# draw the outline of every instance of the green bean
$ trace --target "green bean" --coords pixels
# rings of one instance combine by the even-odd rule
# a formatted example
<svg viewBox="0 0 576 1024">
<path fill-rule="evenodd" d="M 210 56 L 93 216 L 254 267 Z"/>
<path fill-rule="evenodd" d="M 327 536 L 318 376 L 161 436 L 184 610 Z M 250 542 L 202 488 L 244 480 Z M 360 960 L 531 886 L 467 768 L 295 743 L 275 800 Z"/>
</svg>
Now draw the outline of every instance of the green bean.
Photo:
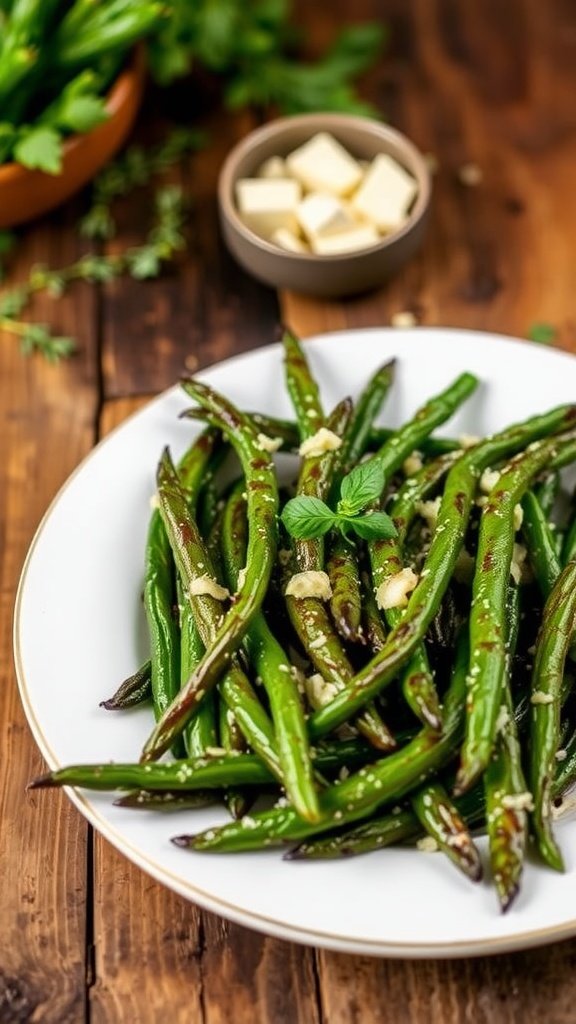
<svg viewBox="0 0 576 1024">
<path fill-rule="evenodd" d="M 570 562 L 563 570 L 547 600 L 537 642 L 531 687 L 531 708 L 529 758 L 529 777 L 534 803 L 532 824 L 540 854 L 550 866 L 560 871 L 564 870 L 563 858 L 553 835 L 551 825 L 551 791 L 556 765 L 555 755 L 559 747 L 559 722 L 561 689 L 567 653 L 576 627 L 576 562 Z"/>
<path fill-rule="evenodd" d="M 372 654 L 376 654 L 384 648 L 386 641 L 386 634 L 376 602 L 371 578 L 368 572 L 363 570 L 361 574 L 362 620 L 362 628 L 366 643 Z"/>
<path fill-rule="evenodd" d="M 342 691 L 354 676 L 354 669 L 335 631 L 323 602 L 318 599 L 299 599 L 287 597 L 286 602 L 291 622 L 307 656 L 330 690 Z M 354 721 L 354 725 L 369 742 L 377 749 L 387 752 L 396 748 L 396 742 L 390 730 L 375 707 L 370 701 Z M 326 695 L 323 691 L 311 706 L 321 707 Z M 311 688 L 309 700 L 314 692 Z"/>
<path fill-rule="evenodd" d="M 218 703 L 219 721 L 219 746 L 228 753 L 246 752 L 246 746 L 245 739 L 236 722 L 235 716 L 221 699 Z M 248 794 L 248 790 L 243 790 L 236 786 L 229 786 L 224 791 L 223 795 L 225 804 L 232 818 L 237 820 L 247 813 L 253 803 L 252 799 Z"/>
<path fill-rule="evenodd" d="M 430 436 L 420 438 L 418 445 L 418 450 L 422 452 L 425 456 L 433 458 L 454 452 L 461 453 L 463 447 L 459 441 L 455 439 Z M 374 427 L 370 432 L 367 446 L 369 450 L 378 449 L 385 445 L 396 432 L 390 428 L 382 427 Z"/>
<path fill-rule="evenodd" d="M 342 477 L 354 468 L 366 451 L 370 434 L 374 421 L 380 412 L 385 399 L 393 382 L 396 360 L 392 359 L 379 368 L 372 376 L 359 396 L 348 424 L 342 438 L 342 444 L 337 453 L 335 461 L 334 486 L 338 487 Z"/>
<path fill-rule="evenodd" d="M 437 731 L 441 729 L 441 709 L 426 651 L 423 645 L 419 645 L 412 654 L 402 674 L 402 691 L 408 705 L 421 721 Z M 389 580 L 403 569 L 403 561 L 396 538 L 390 540 L 373 542 L 369 547 L 373 581 L 376 592 Z M 387 608 L 384 613 L 387 624 L 392 628 L 401 624 L 404 610 L 400 607 Z"/>
<path fill-rule="evenodd" d="M 543 480 L 534 487 L 534 492 L 545 515 L 549 520 L 552 515 L 559 490 L 560 484 L 560 474 L 556 471 L 552 471 L 547 473 Z"/>
<path fill-rule="evenodd" d="M 478 850 L 464 820 L 441 783 L 433 782 L 417 791 L 411 798 L 411 806 L 418 820 L 429 836 L 437 843 L 438 847 L 466 877 L 475 882 L 480 881 L 482 877 L 482 864 Z"/>
<path fill-rule="evenodd" d="M 412 418 L 389 437 L 373 457 L 379 460 L 384 470 L 388 482 L 395 471 L 399 469 L 407 458 L 436 427 L 445 422 L 474 391 L 478 383 L 477 378 L 471 374 L 463 373 L 448 388 L 432 398 L 414 414 Z"/>
<path fill-rule="evenodd" d="M 412 810 L 398 807 L 392 811 L 366 822 L 348 828 L 341 832 L 324 836 L 314 837 L 301 843 L 284 854 L 283 860 L 312 860 L 339 859 L 371 852 L 396 844 L 419 838 L 423 835 L 423 828 Z"/>
<path fill-rule="evenodd" d="M 296 678 L 291 670 L 288 657 L 270 630 L 264 615 L 260 610 L 253 618 L 245 636 L 245 645 L 250 659 L 258 675 L 262 680 L 268 695 L 284 782 L 289 800 L 303 817 L 313 822 L 319 818 L 318 801 L 305 718 Z M 245 572 L 246 544 L 246 503 L 243 494 L 243 483 L 233 489 L 225 507 L 223 527 L 223 554 L 229 582 L 236 590 L 241 572 Z"/>
<path fill-rule="evenodd" d="M 523 497 L 521 506 L 523 511 L 522 532 L 526 543 L 531 566 L 544 599 L 548 596 L 562 569 L 556 548 L 556 541 L 547 518 L 537 497 L 533 490 L 529 490 Z"/>
<path fill-rule="evenodd" d="M 205 649 L 196 622 L 191 604 L 183 590 L 181 580 L 179 580 L 178 598 L 181 642 L 180 647 L 180 675 L 181 685 L 185 685 L 187 679 L 202 657 Z M 191 758 L 203 756 L 207 748 L 217 746 L 218 742 L 213 694 L 209 693 L 203 700 L 183 731 L 184 744 L 187 756 Z"/>
<path fill-rule="evenodd" d="M 148 764 L 117 763 L 90 765 L 74 765 L 52 771 L 32 781 L 28 788 L 33 789 L 69 785 L 94 790 L 133 790 L 186 792 L 200 789 L 223 788 L 230 785 L 266 785 L 274 781 L 268 769 L 254 754 L 230 754 L 224 756 Z"/>
<path fill-rule="evenodd" d="M 123 681 L 111 697 L 101 702 L 99 706 L 103 707 L 108 710 L 122 710 L 135 706 L 148 700 L 151 696 L 151 662 L 149 658 L 137 671 Z"/>
<path fill-rule="evenodd" d="M 107 23 L 102 24 L 98 33 L 94 33 L 89 24 L 79 29 L 72 39 L 62 38 L 57 32 L 52 41 L 53 56 L 55 66 L 64 69 L 80 64 L 89 64 L 102 55 L 115 50 L 128 48 L 144 36 L 149 34 L 157 28 L 165 14 L 165 10 L 160 2 L 141 3 L 121 16 L 111 19 Z"/>
<path fill-rule="evenodd" d="M 282 335 L 282 342 L 284 349 L 285 378 L 287 387 L 295 411 L 301 442 L 315 434 L 324 423 L 324 412 L 322 406 L 318 387 L 311 373 L 301 342 L 289 329 L 285 328 Z"/>
<path fill-rule="evenodd" d="M 285 860 L 314 859 L 337 859 L 359 855 L 375 851 L 397 843 L 403 843 L 416 840 L 424 835 L 424 829 L 412 809 L 408 807 L 396 806 L 392 810 L 381 813 L 365 822 L 341 829 L 334 833 L 309 839 L 283 855 Z M 481 790 L 475 789 L 456 802 L 456 810 L 466 821 L 470 827 L 476 827 L 484 818 L 484 803 Z"/>
<path fill-rule="evenodd" d="M 506 608 L 507 633 L 506 642 L 506 668 L 502 689 L 502 699 L 498 719 L 498 727 L 493 752 L 484 775 L 484 789 L 486 800 L 486 815 L 492 873 L 503 913 L 508 909 L 519 891 L 520 878 L 523 870 L 528 823 L 526 809 L 530 799 L 525 780 L 510 687 L 510 671 L 518 634 L 520 619 L 519 587 L 514 584 L 509 584 Z"/>
<path fill-rule="evenodd" d="M 286 603 L 291 621 L 307 654 L 326 681 L 340 688 L 353 674 L 353 669 L 340 642 L 322 600 L 316 597 L 297 598 L 287 594 Z M 319 456 L 304 457 L 298 483 L 298 494 L 323 499 L 327 497 L 333 473 L 335 452 L 330 451 Z M 292 337 L 287 347 L 291 357 L 295 345 L 297 374 L 291 362 L 286 369 L 291 373 L 293 401 L 301 407 L 308 407 L 307 399 L 315 386 L 302 350 Z M 293 551 L 298 572 L 324 572 L 323 538 L 293 541 Z M 375 706 L 369 706 L 359 719 L 358 728 L 379 749 L 390 750 L 396 744 Z M 349 421 L 351 405 L 346 402 L 339 404 L 328 419 L 328 427 L 339 434 Z"/>
<path fill-rule="evenodd" d="M 297 485 L 297 494 L 301 496 L 314 497 L 325 501 L 332 481 L 334 463 L 336 452 L 332 450 L 318 455 L 311 455 L 303 457 Z M 297 539 L 293 541 L 295 560 L 298 572 L 313 571 L 322 571 L 324 567 L 324 540 L 321 536 L 309 539 Z M 349 399 L 341 402 L 337 405 L 326 421 L 327 428 L 337 436 L 341 435 L 350 417 L 353 405 Z"/>
<path fill-rule="evenodd" d="M 392 504 L 390 512 L 397 530 L 397 538 L 372 542 L 369 546 L 369 552 L 374 586 L 376 590 L 391 577 L 402 570 L 404 565 L 401 553 L 409 529 L 418 511 L 419 503 L 432 491 L 454 463 L 455 455 L 451 453 L 430 463 L 405 481 Z M 402 691 L 408 705 L 419 719 L 437 730 L 441 728 L 441 709 L 426 651 L 421 644 L 415 651 L 402 673 Z M 400 622 L 402 615 L 400 607 L 385 610 L 385 620 L 392 628 Z"/>
<path fill-rule="evenodd" d="M 470 620 L 470 636 L 471 658 L 468 681 L 466 727 L 455 791 L 461 793 L 471 786 L 487 767 L 494 744 L 498 713 L 502 700 L 502 689 L 506 663 L 505 613 L 513 551 L 515 529 L 514 524 L 515 507 L 538 472 L 552 460 L 561 448 L 570 446 L 574 438 L 567 434 L 565 440 L 554 438 L 535 442 L 514 457 L 501 473 L 482 511 L 479 531 Z"/>
<path fill-rule="evenodd" d="M 464 453 L 448 475 L 438 516 L 438 524 L 417 585 L 410 598 L 403 620 L 389 635 L 385 646 L 332 701 L 314 713 L 309 720 L 310 735 L 317 737 L 332 731 L 354 714 L 392 680 L 423 638 L 430 622 L 438 610 L 461 549 L 478 480 L 483 469 L 541 437 L 570 426 L 576 417 L 576 409 L 572 406 L 562 406 L 542 416 L 538 416 L 507 429 Z"/>
<path fill-rule="evenodd" d="M 146 742 L 142 755 L 145 762 L 158 758 L 167 749 L 175 735 L 180 733 L 203 692 L 215 684 L 240 644 L 252 618 L 260 607 L 267 590 L 276 556 L 278 492 L 273 464 L 268 454 L 260 448 L 257 434 L 250 421 L 222 396 L 198 381 L 187 379 L 182 383 L 186 392 L 194 398 L 214 417 L 220 420 L 221 429 L 238 453 L 244 471 L 248 501 L 249 539 L 245 580 L 234 607 L 229 610 L 213 642 L 187 683 L 181 690 Z"/>
<path fill-rule="evenodd" d="M 360 575 L 355 541 L 345 538 L 340 532 L 333 541 L 327 563 L 326 569 L 330 582 L 332 593 L 330 600 L 330 609 L 337 631 L 344 640 L 354 643 L 364 643 L 362 628 L 362 602 L 360 586 Z"/>
<path fill-rule="evenodd" d="M 557 803 L 561 806 L 562 802 L 562 798 L 566 791 L 572 787 L 576 779 L 576 729 L 574 729 L 564 747 L 559 749 L 556 753 L 556 758 L 557 762 L 554 777 L 551 788 L 551 794 L 555 804 Z"/>
<path fill-rule="evenodd" d="M 174 566 L 170 545 L 159 513 L 155 511 L 151 518 L 147 536 L 143 597 L 151 650 L 151 687 L 155 719 L 160 719 L 179 691 L 179 648 L 180 640 L 177 622 L 173 612 L 176 602 Z"/>
<path fill-rule="evenodd" d="M 184 491 L 171 463 L 169 456 L 165 451 L 158 470 L 158 487 L 161 510 L 185 592 L 189 595 L 195 581 L 207 578 L 214 580 L 213 567 L 190 510 L 189 495 Z M 248 680 L 233 657 L 220 682 L 220 691 L 225 701 L 232 710 L 249 741 L 273 772 L 281 773 L 279 761 L 271 725 Z M 205 648 L 209 647 L 217 636 L 222 613 L 221 604 L 210 592 L 189 597 L 200 638 Z M 190 748 L 195 752 L 207 743 L 206 729 L 211 721 L 211 716 L 203 717 L 197 725 L 193 724 L 203 705 L 199 703 L 195 714 L 184 727 L 191 730 L 191 740 L 198 733 Z M 195 666 L 189 663 L 195 672 L 205 655 L 201 655 Z"/>
<path fill-rule="evenodd" d="M 213 805 L 219 801 L 218 791 L 212 790 L 195 790 L 191 792 L 176 792 L 168 790 L 160 791 L 132 790 L 114 801 L 114 806 L 143 810 L 150 810 L 166 812 L 184 810 L 191 810 Z"/>
<path fill-rule="evenodd" d="M 463 722 L 463 704 L 468 654 L 466 634 L 462 634 L 449 689 L 446 696 L 443 734 L 439 735 L 425 728 L 401 749 L 351 775 L 339 784 L 328 788 L 320 796 L 321 821 L 314 825 L 305 821 L 291 808 L 280 808 L 252 816 L 249 822 L 236 822 L 196 835 L 184 835 L 173 838 L 176 846 L 213 852 L 227 852 L 256 849 L 290 840 L 299 840 L 372 815 L 382 805 L 400 799 L 424 782 L 436 770 L 445 766 L 452 757 L 461 737 Z"/>
</svg>

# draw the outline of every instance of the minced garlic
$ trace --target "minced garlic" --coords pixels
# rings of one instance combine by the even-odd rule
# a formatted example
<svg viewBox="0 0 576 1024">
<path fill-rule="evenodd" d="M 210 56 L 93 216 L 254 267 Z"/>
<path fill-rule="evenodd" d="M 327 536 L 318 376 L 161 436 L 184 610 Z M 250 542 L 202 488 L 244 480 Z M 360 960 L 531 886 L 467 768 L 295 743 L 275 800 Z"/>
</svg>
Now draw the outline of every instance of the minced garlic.
<svg viewBox="0 0 576 1024">
<path fill-rule="evenodd" d="M 416 586 L 418 582 L 418 577 L 411 568 L 404 568 L 399 572 L 390 577 L 381 584 L 376 590 L 376 601 L 379 608 L 383 610 L 394 608 L 402 608 L 406 606 L 408 602 L 408 595 Z"/>
<path fill-rule="evenodd" d="M 315 709 L 323 706 L 331 701 L 336 695 L 338 691 L 338 687 L 333 683 L 326 681 L 320 673 L 316 673 L 311 676 L 304 679 L 304 683 L 306 695 L 311 706 Z"/>
<path fill-rule="evenodd" d="M 534 705 L 548 705 L 554 703 L 554 697 L 550 694 L 540 690 L 535 690 L 531 695 L 530 699 L 530 703 Z"/>
<path fill-rule="evenodd" d="M 534 811 L 534 803 L 532 793 L 527 791 L 516 794 L 507 794 L 502 797 L 502 806 L 506 809 L 518 811 Z"/>
<path fill-rule="evenodd" d="M 299 449 L 299 455 L 302 457 L 313 457 L 321 455 L 328 452 L 337 450 L 342 444 L 342 439 L 332 431 L 322 426 L 316 433 L 302 442 Z"/>
<path fill-rule="evenodd" d="M 432 853 L 438 851 L 438 844 L 435 838 L 429 835 L 421 838 L 416 842 L 416 846 L 419 851 L 428 853 Z"/>
<path fill-rule="evenodd" d="M 402 467 L 403 472 L 406 477 L 411 477 L 423 468 L 423 462 L 419 451 L 415 450 L 404 461 Z"/>
<path fill-rule="evenodd" d="M 287 596 L 291 596 L 297 598 L 318 598 L 325 601 L 331 600 L 332 592 L 329 577 L 324 571 L 313 571 L 311 570 L 294 574 L 289 581 L 285 592 Z"/>
<path fill-rule="evenodd" d="M 273 438 L 260 432 L 257 437 L 258 446 L 261 450 L 273 453 L 277 451 L 282 445 L 282 438 L 278 437 Z"/>
<path fill-rule="evenodd" d="M 208 575 L 204 575 L 197 578 L 190 583 L 189 596 L 203 596 L 208 595 L 219 601 L 223 601 L 229 598 L 230 594 L 227 588 L 223 587 Z"/>
</svg>

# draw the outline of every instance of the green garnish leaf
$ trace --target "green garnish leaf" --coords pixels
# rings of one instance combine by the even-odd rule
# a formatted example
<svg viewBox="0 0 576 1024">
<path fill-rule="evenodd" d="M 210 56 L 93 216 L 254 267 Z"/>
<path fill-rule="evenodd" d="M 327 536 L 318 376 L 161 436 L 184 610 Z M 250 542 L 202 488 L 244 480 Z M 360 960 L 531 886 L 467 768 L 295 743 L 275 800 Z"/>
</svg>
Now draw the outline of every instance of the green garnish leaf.
<svg viewBox="0 0 576 1024">
<path fill-rule="evenodd" d="M 281 515 L 281 519 L 288 533 L 296 539 L 309 539 L 325 535 L 335 524 L 337 517 L 323 501 L 311 496 L 302 496 L 289 500 L 286 504 Z"/>
<path fill-rule="evenodd" d="M 557 334 L 557 330 L 552 324 L 545 322 L 535 322 L 529 328 L 527 336 L 529 340 L 542 344 L 550 344 L 554 342 Z"/>
<path fill-rule="evenodd" d="M 47 173 L 56 175 L 60 173 L 62 166 L 62 145 L 60 135 L 50 128 L 40 126 L 35 128 L 25 129 L 14 147 L 14 157 L 16 161 L 30 169 L 38 169 Z"/>
<path fill-rule="evenodd" d="M 351 518 L 346 520 L 347 525 L 359 536 L 365 540 L 387 539 L 396 536 L 397 532 L 392 520 L 386 513 L 377 511 L 364 515 Z"/>
<path fill-rule="evenodd" d="M 82 133 L 87 132 L 107 120 L 108 116 L 104 99 L 94 94 L 69 96 L 59 112 L 59 125 L 72 131 Z"/>
<path fill-rule="evenodd" d="M 385 481 L 384 471 L 380 461 L 376 457 L 360 464 L 344 477 L 341 487 L 341 499 L 338 503 L 337 512 L 344 516 L 354 516 L 361 512 L 370 504 L 378 500 L 381 496 Z"/>
</svg>

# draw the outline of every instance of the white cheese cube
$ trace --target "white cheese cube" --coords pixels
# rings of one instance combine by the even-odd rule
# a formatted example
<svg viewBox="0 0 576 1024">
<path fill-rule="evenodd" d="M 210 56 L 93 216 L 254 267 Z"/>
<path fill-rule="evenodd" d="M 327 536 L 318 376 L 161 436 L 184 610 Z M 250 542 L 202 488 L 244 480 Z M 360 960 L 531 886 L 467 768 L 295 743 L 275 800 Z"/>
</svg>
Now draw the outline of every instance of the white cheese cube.
<svg viewBox="0 0 576 1024">
<path fill-rule="evenodd" d="M 311 191 L 321 191 L 342 197 L 350 194 L 359 184 L 362 179 L 362 171 L 358 163 L 337 140 L 328 133 L 322 132 L 312 137 L 309 141 L 291 153 L 285 159 L 290 174 L 300 181 L 305 188 Z"/>
<path fill-rule="evenodd" d="M 377 231 L 372 225 L 364 224 L 337 234 L 312 237 L 311 243 L 312 250 L 316 253 L 322 255 L 335 255 L 367 248 L 376 244 L 381 240 Z"/>
<path fill-rule="evenodd" d="M 267 179 L 285 179 L 289 177 L 285 162 L 281 156 L 270 156 L 260 167 L 257 173 L 257 177 Z"/>
<path fill-rule="evenodd" d="M 236 191 L 239 215 L 244 223 L 255 232 L 265 238 L 270 238 L 278 228 L 285 228 L 296 233 L 298 229 L 296 210 L 301 194 L 301 189 L 299 183 L 289 179 L 270 180 L 262 179 L 241 179 L 236 184 Z"/>
<path fill-rule="evenodd" d="M 305 235 L 311 238 L 317 235 L 328 235 L 344 231 L 354 226 L 355 221 L 351 213 L 338 198 L 324 193 L 314 192 L 304 197 L 297 208 L 296 215 Z"/>
<path fill-rule="evenodd" d="M 280 248 L 290 252 L 301 254 L 309 252 L 309 248 L 303 240 L 287 228 L 278 228 L 273 233 L 271 237 L 271 241 Z"/>
<path fill-rule="evenodd" d="M 390 231 L 399 228 L 405 221 L 411 204 L 417 192 L 417 184 L 414 178 L 392 158 L 386 154 L 379 154 L 374 160 L 361 185 L 351 201 L 355 212 L 373 223 L 382 232 Z"/>
</svg>

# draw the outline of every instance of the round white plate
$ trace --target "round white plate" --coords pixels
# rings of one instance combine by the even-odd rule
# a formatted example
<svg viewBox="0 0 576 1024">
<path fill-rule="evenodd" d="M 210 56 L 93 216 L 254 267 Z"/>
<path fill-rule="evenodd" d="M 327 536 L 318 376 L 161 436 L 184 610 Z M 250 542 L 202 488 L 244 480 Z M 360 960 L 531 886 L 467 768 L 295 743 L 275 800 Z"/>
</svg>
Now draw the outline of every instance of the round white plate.
<svg viewBox="0 0 576 1024">
<path fill-rule="evenodd" d="M 491 884 L 472 885 L 441 857 L 410 850 L 387 850 L 343 862 L 285 863 L 279 851 L 231 856 L 199 854 L 178 849 L 169 842 L 172 835 L 208 827 L 224 818 L 216 809 L 161 815 L 115 808 L 112 795 L 68 791 L 76 806 L 112 844 L 156 879 L 205 908 L 240 923 L 283 938 L 355 953 L 409 957 L 483 954 L 547 942 L 576 933 L 576 821 L 560 822 L 558 833 L 568 866 L 564 876 L 530 863 L 526 869 L 521 894 L 507 916 L 500 915 Z M 97 706 L 144 659 L 146 646 L 140 599 L 144 543 L 157 458 L 166 442 L 179 457 L 195 428 L 177 416 L 190 403 L 176 387 L 150 403 L 96 448 L 62 489 L 41 524 L 23 569 L 15 616 L 15 653 L 22 699 L 34 735 L 51 768 L 74 762 L 136 761 L 151 724 L 149 709 L 114 714 Z M 453 434 L 489 432 L 559 403 L 576 399 L 576 358 L 543 347 L 481 333 L 435 329 L 398 330 L 372 329 L 329 334 L 307 342 L 307 352 L 320 382 L 327 409 L 346 394 L 357 394 L 370 372 L 387 358 L 398 356 L 397 380 L 384 412 L 385 423 L 396 425 L 464 369 L 477 373 L 483 384 L 445 430 Z M 280 347 L 273 346 L 228 360 L 200 375 L 244 408 L 290 416 L 289 402 L 284 390 Z"/>
</svg>

